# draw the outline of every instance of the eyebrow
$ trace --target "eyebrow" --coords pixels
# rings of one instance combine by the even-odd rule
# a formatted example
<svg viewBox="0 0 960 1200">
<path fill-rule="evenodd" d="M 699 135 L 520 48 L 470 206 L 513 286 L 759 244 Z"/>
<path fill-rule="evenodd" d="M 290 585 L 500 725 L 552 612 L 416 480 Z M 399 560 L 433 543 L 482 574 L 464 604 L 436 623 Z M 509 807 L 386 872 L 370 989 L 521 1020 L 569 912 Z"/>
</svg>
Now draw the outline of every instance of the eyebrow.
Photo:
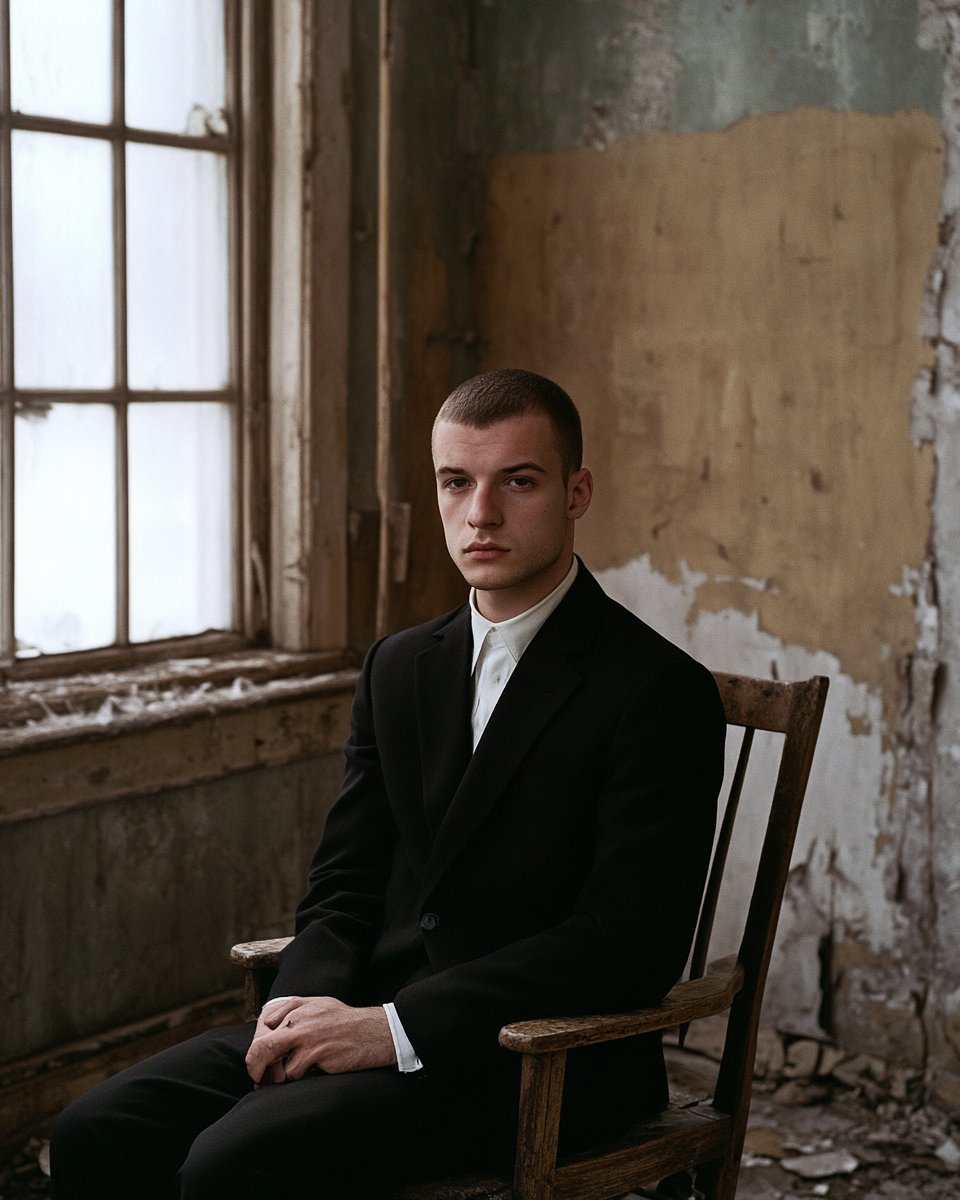
<svg viewBox="0 0 960 1200">
<path fill-rule="evenodd" d="M 518 464 L 510 465 L 499 469 L 498 473 L 508 475 L 523 471 L 546 474 L 546 469 L 533 462 L 524 462 Z M 436 474 L 466 475 L 470 473 L 467 469 L 462 467 L 441 465 L 436 470 Z"/>
</svg>

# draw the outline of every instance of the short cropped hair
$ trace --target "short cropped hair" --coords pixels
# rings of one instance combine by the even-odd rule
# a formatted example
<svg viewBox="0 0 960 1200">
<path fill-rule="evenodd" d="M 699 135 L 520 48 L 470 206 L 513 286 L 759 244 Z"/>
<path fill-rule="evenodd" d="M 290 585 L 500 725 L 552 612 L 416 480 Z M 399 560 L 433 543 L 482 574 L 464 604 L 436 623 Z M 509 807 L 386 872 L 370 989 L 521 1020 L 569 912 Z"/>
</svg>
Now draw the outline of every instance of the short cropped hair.
<svg viewBox="0 0 960 1200">
<path fill-rule="evenodd" d="M 442 421 L 483 429 L 501 421 L 538 412 L 547 417 L 553 428 L 556 444 L 560 457 L 564 482 L 582 466 L 582 430 L 579 412 L 569 395 L 557 384 L 540 375 L 522 369 L 504 368 L 480 374 L 466 381 L 454 390 L 439 410 L 434 425 Z"/>
</svg>

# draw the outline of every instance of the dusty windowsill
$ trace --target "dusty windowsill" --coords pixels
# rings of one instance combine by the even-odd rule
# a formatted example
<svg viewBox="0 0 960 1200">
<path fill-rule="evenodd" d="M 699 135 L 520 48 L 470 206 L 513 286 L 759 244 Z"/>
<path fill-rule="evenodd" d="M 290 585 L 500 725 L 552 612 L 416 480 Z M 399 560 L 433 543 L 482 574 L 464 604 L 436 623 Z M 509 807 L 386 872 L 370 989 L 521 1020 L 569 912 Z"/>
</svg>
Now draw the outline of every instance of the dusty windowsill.
<svg viewBox="0 0 960 1200">
<path fill-rule="evenodd" d="M 0 697 L 0 757 L 85 739 L 99 739 L 185 717 L 233 711 L 353 686 L 356 678 L 351 652 L 341 651 L 293 653 L 273 650 L 246 651 L 218 656 L 168 660 L 123 670 L 80 674 L 49 679 L 8 682 Z"/>
<path fill-rule="evenodd" d="M 353 655 L 345 651 L 295 653 L 269 650 L 246 650 L 208 658 L 175 659 L 118 670 L 31 681 L 9 681 L 0 696 L 0 756 L 5 762 L 0 778 L 0 825 L 48 815 L 109 800 L 185 786 L 256 766 L 271 766 L 340 750 L 349 728 L 349 706 L 358 673 Z"/>
</svg>

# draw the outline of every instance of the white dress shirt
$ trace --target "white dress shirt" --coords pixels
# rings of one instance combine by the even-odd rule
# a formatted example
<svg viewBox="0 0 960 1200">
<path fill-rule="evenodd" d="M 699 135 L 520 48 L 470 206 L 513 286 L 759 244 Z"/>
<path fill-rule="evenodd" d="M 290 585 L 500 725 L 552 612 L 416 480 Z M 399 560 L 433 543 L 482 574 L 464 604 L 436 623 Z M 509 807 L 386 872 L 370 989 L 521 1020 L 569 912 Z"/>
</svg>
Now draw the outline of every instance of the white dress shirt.
<svg viewBox="0 0 960 1200">
<path fill-rule="evenodd" d="M 473 637 L 472 676 L 473 682 L 473 700 L 471 717 L 474 751 L 477 746 L 496 705 L 521 656 L 572 586 L 578 572 L 578 560 L 574 557 L 571 568 L 558 586 L 546 597 L 531 608 L 515 617 L 499 623 L 491 622 L 478 611 L 476 604 L 476 590 L 471 588 L 469 599 Z M 405 1074 L 421 1069 L 422 1064 L 404 1031 L 394 1005 L 388 1003 L 383 1005 L 386 1012 L 395 1049 L 399 1070 Z"/>
<path fill-rule="evenodd" d="M 470 591 L 470 605 L 474 645 L 472 661 L 473 691 L 472 724 L 474 750 L 478 744 L 495 707 L 520 658 L 542 626 L 560 603 L 575 580 L 578 569 L 578 561 L 575 556 L 571 568 L 559 585 L 547 596 L 531 608 L 511 619 L 498 623 L 491 622 L 477 610 L 475 588 Z"/>
</svg>

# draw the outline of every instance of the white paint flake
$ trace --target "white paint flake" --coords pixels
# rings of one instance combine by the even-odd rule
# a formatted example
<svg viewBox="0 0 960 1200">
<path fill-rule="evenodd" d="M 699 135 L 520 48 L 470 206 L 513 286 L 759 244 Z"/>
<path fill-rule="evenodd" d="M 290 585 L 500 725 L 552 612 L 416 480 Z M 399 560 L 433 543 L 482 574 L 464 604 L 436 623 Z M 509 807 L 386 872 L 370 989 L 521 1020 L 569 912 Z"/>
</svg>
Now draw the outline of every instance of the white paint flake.
<svg viewBox="0 0 960 1200">
<path fill-rule="evenodd" d="M 761 629 L 756 611 L 748 614 L 731 608 L 720 612 L 696 611 L 697 591 L 709 578 L 681 563 L 681 580 L 674 584 L 652 568 L 648 554 L 624 566 L 599 572 L 597 577 L 607 593 L 711 669 L 793 681 L 819 674 L 830 677 L 830 690 L 800 826 L 765 1000 L 765 1020 L 799 1034 L 823 1036 L 817 1017 L 821 1000 L 819 950 L 824 935 L 857 936 L 878 952 L 894 943 L 898 917 L 886 887 L 895 847 L 883 838 L 886 806 L 877 800 L 890 792 L 895 764 L 879 694 L 845 673 L 835 655 L 788 644 Z M 710 956 L 734 952 L 739 942 L 782 743 L 780 735 L 758 734 L 751 761 L 753 774 L 745 789 L 727 877 L 721 897 Z M 727 781 L 732 773 L 740 738 L 730 735 L 727 750 Z"/>
</svg>

